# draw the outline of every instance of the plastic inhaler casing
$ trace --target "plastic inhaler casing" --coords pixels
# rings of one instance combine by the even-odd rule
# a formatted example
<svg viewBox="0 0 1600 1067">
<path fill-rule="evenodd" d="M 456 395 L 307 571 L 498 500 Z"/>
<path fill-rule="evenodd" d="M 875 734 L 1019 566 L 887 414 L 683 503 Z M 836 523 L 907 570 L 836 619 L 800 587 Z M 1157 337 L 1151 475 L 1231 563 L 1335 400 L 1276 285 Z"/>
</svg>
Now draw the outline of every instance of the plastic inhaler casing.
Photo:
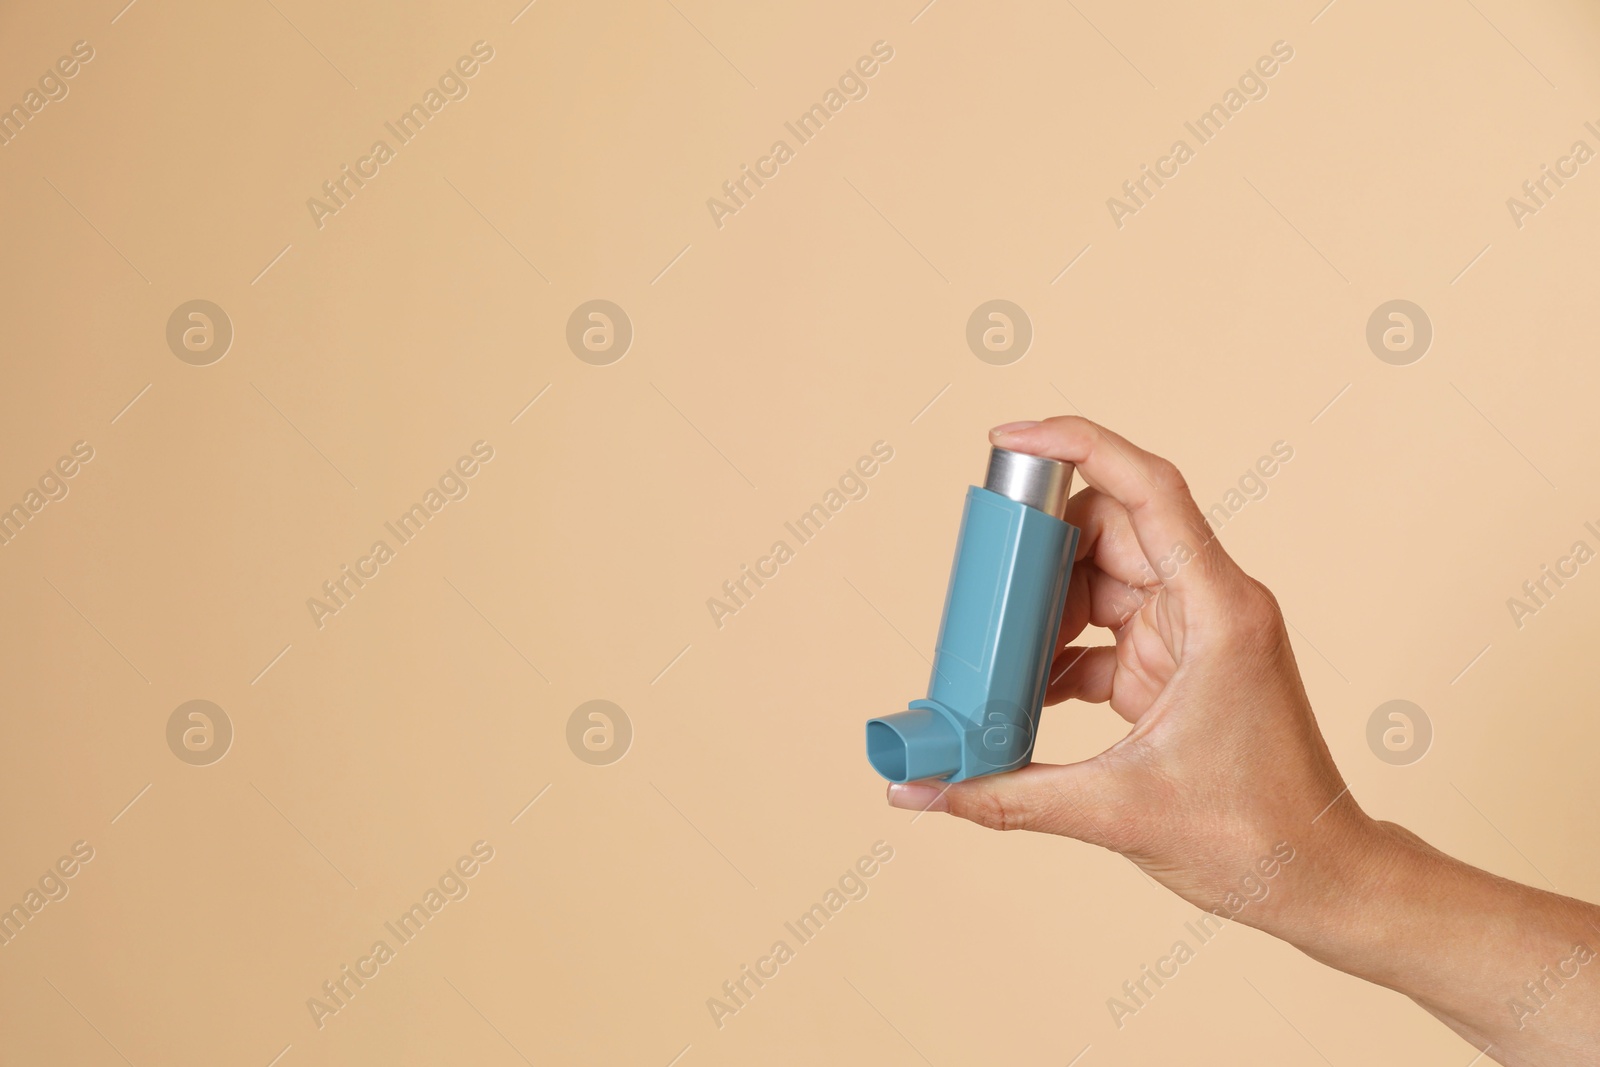
<svg viewBox="0 0 1600 1067">
<path fill-rule="evenodd" d="M 869 720 L 866 726 L 867 756 L 874 769 L 892 783 L 934 778 L 954 782 L 1022 767 L 1030 762 L 1058 634 L 1079 530 L 1062 520 L 1074 470 L 1071 464 L 996 448 L 992 452 L 984 487 L 969 486 L 927 698 L 911 702 L 908 710 Z"/>
</svg>

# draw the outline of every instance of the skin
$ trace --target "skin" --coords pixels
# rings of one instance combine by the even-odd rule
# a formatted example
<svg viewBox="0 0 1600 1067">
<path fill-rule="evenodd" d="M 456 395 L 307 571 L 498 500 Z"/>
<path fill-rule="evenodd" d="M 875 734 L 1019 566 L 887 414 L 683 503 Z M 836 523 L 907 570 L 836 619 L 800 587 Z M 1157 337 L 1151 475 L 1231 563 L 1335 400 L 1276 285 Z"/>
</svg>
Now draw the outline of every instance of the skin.
<svg viewBox="0 0 1600 1067">
<path fill-rule="evenodd" d="M 1015 772 L 958 783 L 922 782 L 889 786 L 888 802 L 895 807 L 946 812 L 990 828 L 1059 834 L 1115 850 L 1189 903 L 1225 913 L 1266 873 L 1261 863 L 1285 842 L 1294 850 L 1292 861 L 1274 866 L 1270 893 L 1239 910 L 1236 919 L 1289 942 L 1316 960 L 1407 995 L 1496 1062 L 1521 1067 L 1593 1064 L 1600 1042 L 1600 907 L 1503 879 L 1447 856 L 1400 826 L 1368 817 L 1351 796 L 1323 739 L 1298 671 L 1280 608 L 1268 589 L 1244 573 L 1216 540 L 1176 466 L 1081 417 L 1059 417 L 1036 423 L 1011 423 L 990 432 L 995 446 L 1072 462 L 1089 487 L 1071 498 L 1065 518 L 1081 532 L 1046 704 L 1070 699 L 1106 703 L 1132 727 L 1125 738 L 1092 759 L 1066 766 L 1034 764 Z M 1091 625 L 1111 630 L 1113 646 L 1071 644 Z"/>
</svg>

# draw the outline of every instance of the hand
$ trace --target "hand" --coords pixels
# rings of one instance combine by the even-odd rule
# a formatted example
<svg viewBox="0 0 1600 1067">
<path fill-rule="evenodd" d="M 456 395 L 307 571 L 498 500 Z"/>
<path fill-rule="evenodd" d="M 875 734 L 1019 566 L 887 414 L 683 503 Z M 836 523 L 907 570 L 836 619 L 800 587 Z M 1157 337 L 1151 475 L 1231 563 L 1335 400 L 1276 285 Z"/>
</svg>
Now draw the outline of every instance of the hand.
<svg viewBox="0 0 1600 1067">
<path fill-rule="evenodd" d="M 1281 613 L 1271 593 L 1244 573 L 1216 541 L 1176 467 L 1083 418 L 1061 417 L 1041 423 L 1011 423 L 990 432 L 994 445 L 1074 463 L 1089 487 L 1070 499 L 1065 518 L 1081 531 L 1046 703 L 1079 700 L 1106 704 L 1133 726 L 1127 737 L 1091 760 L 1064 766 L 1033 764 L 1016 772 L 947 785 L 929 782 L 890 786 L 889 803 L 899 807 L 945 811 L 995 829 L 1030 829 L 1069 836 L 1116 850 L 1187 900 L 1209 910 L 1261 877 L 1257 863 L 1286 848 L 1301 851 L 1314 833 L 1320 842 L 1368 837 L 1373 827 L 1351 799 L 1321 737 L 1298 673 Z M 1111 631 L 1114 645 L 1073 645 L 1090 624 Z M 1238 917 L 1259 924 L 1274 909 L 1261 906 Z"/>
<path fill-rule="evenodd" d="M 920 782 L 889 786 L 890 805 L 944 812 L 996 829 L 1025 829 L 1065 835 L 1118 851 L 1195 906 L 1269 931 L 1323 962 L 1409 995 L 1490 1058 L 1513 1067 L 1591 1064 L 1600 1040 L 1600 969 L 1600 908 L 1493 876 L 1443 854 L 1403 828 L 1368 818 L 1351 797 L 1318 730 L 1275 598 L 1222 551 L 1176 467 L 1083 418 L 1059 417 L 1039 423 L 1012 423 L 990 431 L 997 446 L 1072 462 L 1090 487 L 1071 498 L 1065 518 L 1082 530 L 1046 700 L 1104 702 L 1132 726 L 1125 738 L 1090 760 L 1063 766 L 1041 764 L 959 783 Z M 1111 631 L 1112 646 L 1072 645 L 1090 624 Z"/>
</svg>

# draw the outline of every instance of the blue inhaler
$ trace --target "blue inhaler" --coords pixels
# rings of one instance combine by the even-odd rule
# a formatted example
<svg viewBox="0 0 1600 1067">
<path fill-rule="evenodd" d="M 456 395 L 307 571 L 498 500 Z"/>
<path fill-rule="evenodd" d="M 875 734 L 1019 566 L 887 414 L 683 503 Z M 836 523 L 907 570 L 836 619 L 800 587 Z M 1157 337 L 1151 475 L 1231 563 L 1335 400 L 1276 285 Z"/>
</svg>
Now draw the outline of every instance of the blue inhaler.
<svg viewBox="0 0 1600 1067">
<path fill-rule="evenodd" d="M 907 710 L 867 721 L 867 756 L 874 769 L 892 783 L 934 778 L 953 782 L 1016 769 L 1030 762 L 1062 616 L 1079 530 L 1062 520 L 1074 469 L 1070 463 L 994 448 L 983 488 L 969 486 L 926 700 L 911 701 Z"/>
</svg>

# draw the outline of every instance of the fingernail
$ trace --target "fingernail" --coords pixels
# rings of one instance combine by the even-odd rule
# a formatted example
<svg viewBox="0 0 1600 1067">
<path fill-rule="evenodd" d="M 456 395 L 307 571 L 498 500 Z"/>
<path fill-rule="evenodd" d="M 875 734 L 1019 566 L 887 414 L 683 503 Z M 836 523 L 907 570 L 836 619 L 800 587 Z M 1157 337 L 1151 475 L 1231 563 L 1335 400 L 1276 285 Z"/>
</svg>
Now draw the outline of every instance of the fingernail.
<svg viewBox="0 0 1600 1067">
<path fill-rule="evenodd" d="M 991 437 L 1001 437 L 1040 425 L 1038 420 L 1032 421 L 1020 421 L 1003 424 L 995 427 L 989 431 Z"/>
<path fill-rule="evenodd" d="M 942 812 L 948 810 L 948 801 L 944 791 L 941 787 L 926 783 L 889 784 L 887 795 L 889 805 L 898 808 L 921 811 L 929 810 Z"/>
</svg>

